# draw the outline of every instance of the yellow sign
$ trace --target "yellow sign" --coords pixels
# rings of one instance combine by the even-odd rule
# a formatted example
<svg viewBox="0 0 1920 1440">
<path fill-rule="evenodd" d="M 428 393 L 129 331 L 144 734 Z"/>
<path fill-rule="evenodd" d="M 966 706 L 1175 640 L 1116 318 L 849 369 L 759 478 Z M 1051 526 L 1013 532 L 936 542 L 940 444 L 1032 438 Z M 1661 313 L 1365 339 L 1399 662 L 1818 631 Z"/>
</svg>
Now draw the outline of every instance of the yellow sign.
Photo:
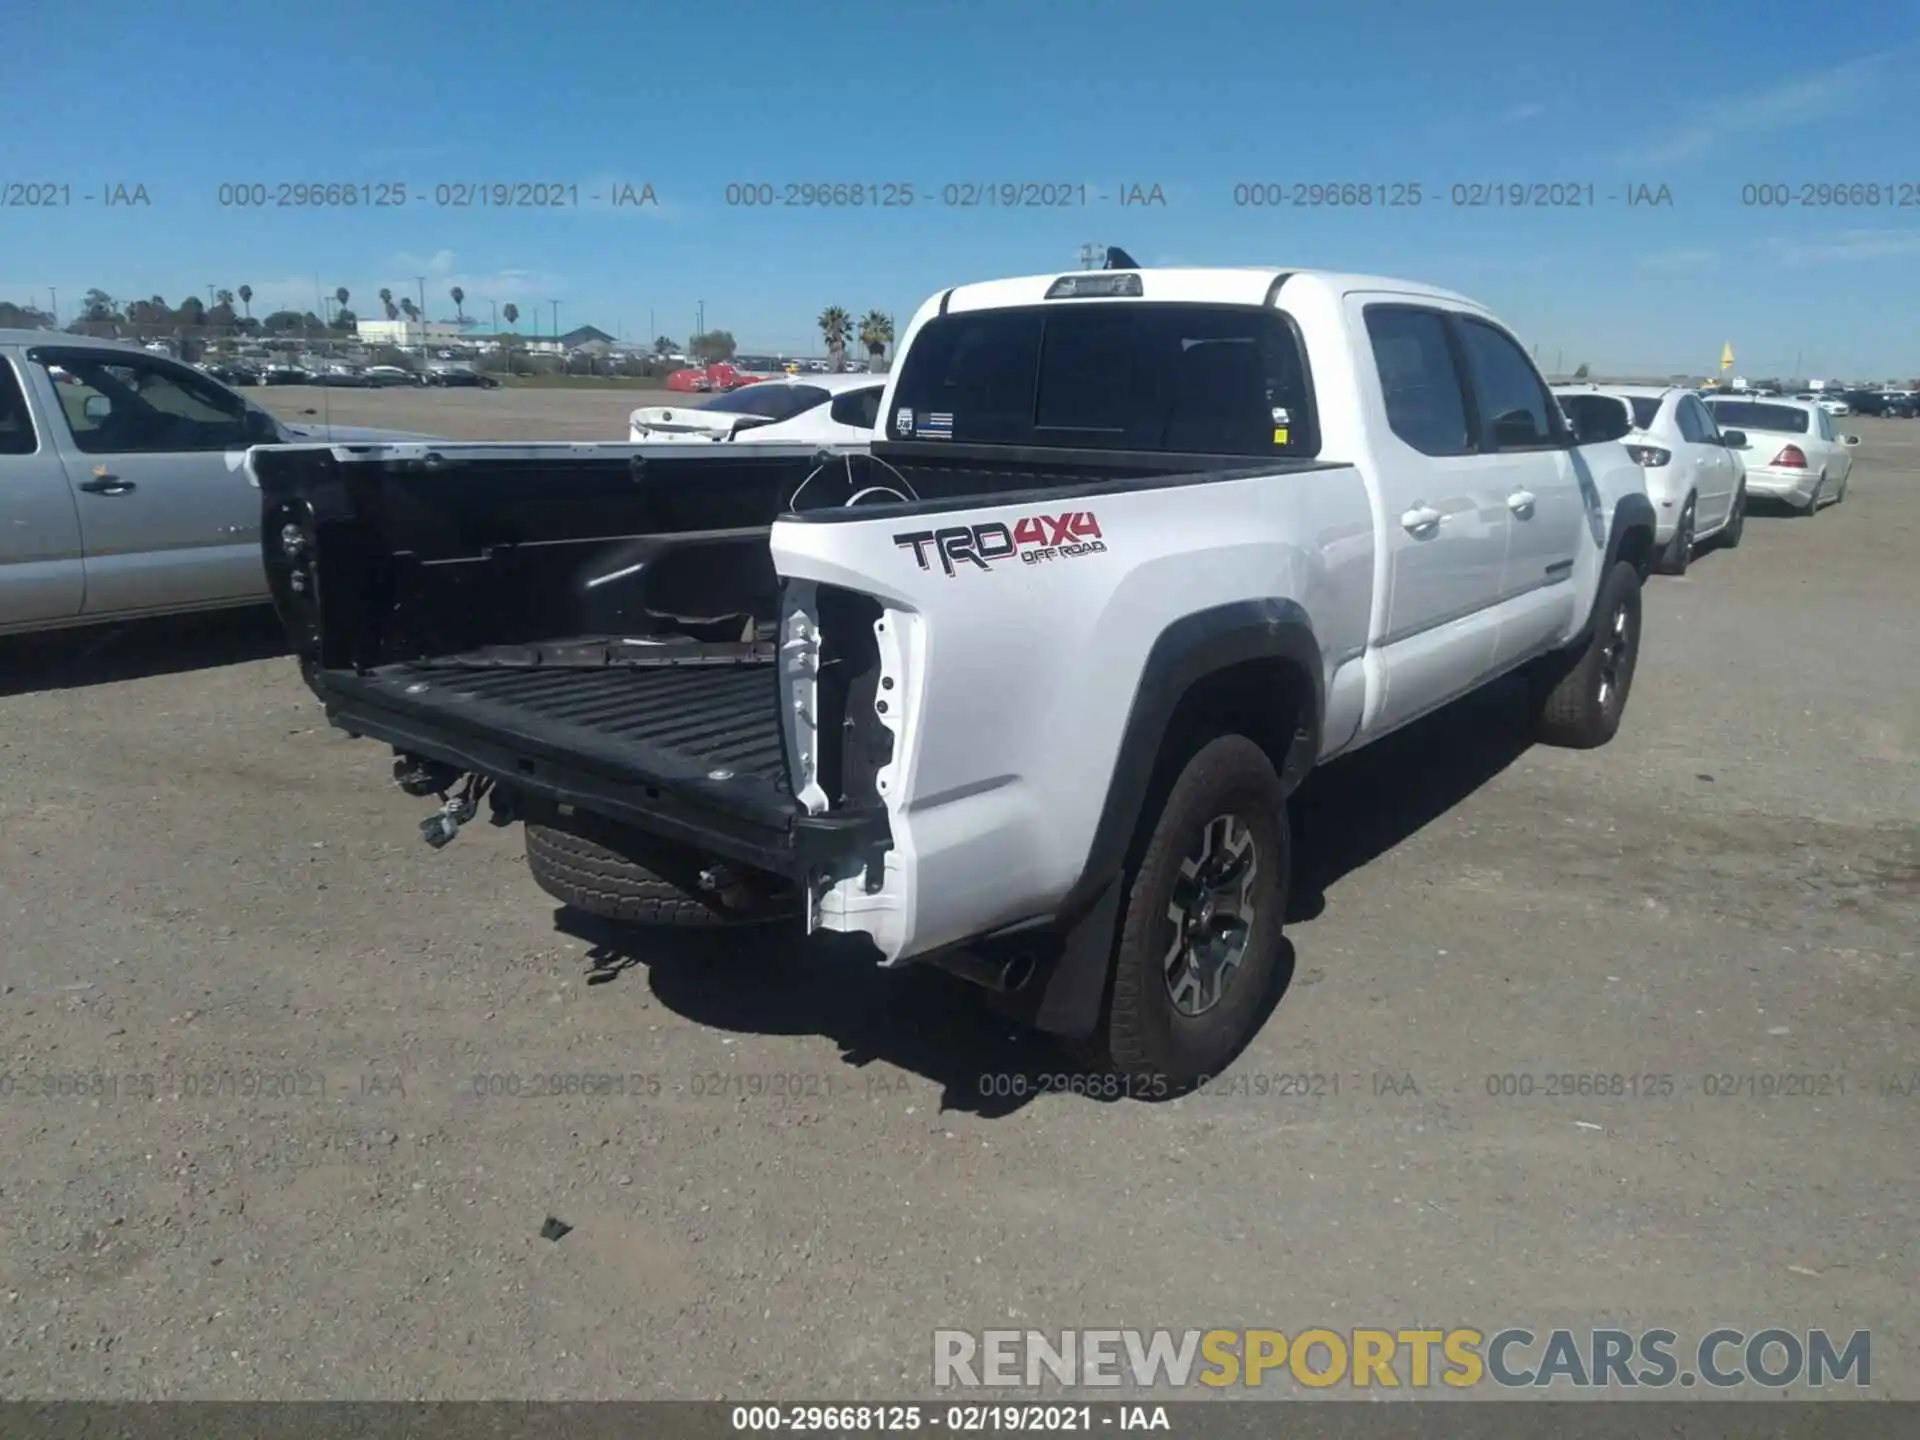
<svg viewBox="0 0 1920 1440">
<path fill-rule="evenodd" d="M 1273 441 L 1275 445 L 1283 446 L 1289 443 L 1289 430 L 1285 428 L 1275 428 L 1273 432 Z"/>
<path fill-rule="evenodd" d="M 1719 368 L 1723 371 L 1731 369 L 1735 362 L 1732 348 L 1730 342 L 1724 346 Z"/>
</svg>

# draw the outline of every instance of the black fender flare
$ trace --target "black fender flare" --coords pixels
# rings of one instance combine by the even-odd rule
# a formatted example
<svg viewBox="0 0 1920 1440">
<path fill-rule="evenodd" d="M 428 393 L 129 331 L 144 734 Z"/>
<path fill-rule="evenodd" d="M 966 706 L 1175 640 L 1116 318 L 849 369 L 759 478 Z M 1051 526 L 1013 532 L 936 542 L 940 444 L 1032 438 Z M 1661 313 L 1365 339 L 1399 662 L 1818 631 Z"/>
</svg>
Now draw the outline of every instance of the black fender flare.
<svg viewBox="0 0 1920 1440">
<path fill-rule="evenodd" d="M 1644 530 L 1648 543 L 1648 556 L 1651 561 L 1654 538 L 1657 532 L 1656 512 L 1651 501 L 1643 492 L 1622 495 L 1615 504 L 1602 563 L 1597 575 L 1593 606 L 1598 605 L 1601 590 L 1619 558 L 1626 539 L 1635 532 Z M 1591 606 L 1589 612 L 1579 631 L 1567 648 L 1571 651 L 1588 643 L 1596 616 Z M 1641 576 L 1645 580 L 1647 571 L 1642 569 Z"/>
<path fill-rule="evenodd" d="M 1650 541 L 1657 531 L 1656 512 L 1648 496 L 1643 493 L 1628 493 L 1616 502 L 1607 541 L 1604 563 L 1600 571 L 1601 578 L 1610 573 L 1619 556 L 1626 537 L 1635 529 L 1646 529 Z"/>
<path fill-rule="evenodd" d="M 1305 610 L 1293 600 L 1266 598 L 1228 603 L 1186 615 L 1168 625 L 1155 640 L 1144 662 L 1111 774 L 1106 798 L 1080 877 L 1055 912 L 1055 923 L 1065 941 L 1040 1001 L 1035 1021 L 1043 1030 L 1084 1037 L 1096 1027 L 1110 972 L 1127 859 L 1142 818 L 1170 726 L 1183 698 L 1194 684 L 1228 667 L 1251 660 L 1281 660 L 1298 669 L 1309 688 L 1280 779 L 1290 795 L 1317 760 L 1325 704 L 1322 650 Z"/>
</svg>

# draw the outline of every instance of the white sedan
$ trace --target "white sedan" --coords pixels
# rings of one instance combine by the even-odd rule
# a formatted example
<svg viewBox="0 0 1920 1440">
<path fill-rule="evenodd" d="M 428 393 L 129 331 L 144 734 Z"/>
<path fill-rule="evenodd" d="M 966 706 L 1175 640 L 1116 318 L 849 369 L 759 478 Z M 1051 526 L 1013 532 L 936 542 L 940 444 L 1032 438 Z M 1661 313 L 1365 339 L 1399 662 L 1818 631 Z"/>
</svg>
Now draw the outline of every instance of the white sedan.
<svg viewBox="0 0 1920 1440">
<path fill-rule="evenodd" d="M 1792 399 L 1742 400 L 1729 398 L 1707 402 L 1717 421 L 1747 435 L 1745 455 L 1749 492 L 1784 501 L 1812 517 L 1825 503 L 1840 503 L 1845 497 L 1858 435 L 1837 433 L 1830 410 L 1821 401 Z"/>
<path fill-rule="evenodd" d="M 1666 574 L 1685 574 L 1697 545 L 1712 538 L 1728 549 L 1739 544 L 1745 516 L 1746 476 L 1738 434 L 1723 435 L 1707 405 L 1695 391 L 1675 387 L 1605 386 L 1583 384 L 1552 387 L 1562 411 L 1581 428 L 1612 429 L 1586 413 L 1604 405 L 1626 410 L 1631 429 L 1620 441 L 1645 472 L 1648 495 L 1656 510 L 1657 569 Z"/>
<path fill-rule="evenodd" d="M 838 445 L 861 444 L 871 440 L 885 386 L 884 377 L 842 374 L 781 377 L 755 383 L 691 406 L 639 407 L 630 416 L 630 443 L 721 441 L 798 444 L 815 443 Z"/>
</svg>

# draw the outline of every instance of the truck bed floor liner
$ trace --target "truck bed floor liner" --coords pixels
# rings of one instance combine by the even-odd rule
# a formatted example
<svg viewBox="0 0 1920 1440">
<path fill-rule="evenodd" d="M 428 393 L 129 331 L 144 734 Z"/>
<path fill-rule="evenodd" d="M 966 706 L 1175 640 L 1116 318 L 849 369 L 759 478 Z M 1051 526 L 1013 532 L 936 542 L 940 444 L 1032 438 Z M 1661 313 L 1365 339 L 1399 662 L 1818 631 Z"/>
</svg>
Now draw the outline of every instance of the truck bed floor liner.
<svg viewBox="0 0 1920 1440">
<path fill-rule="evenodd" d="M 634 786 L 671 786 L 693 801 L 703 793 L 737 811 L 744 809 L 763 823 L 786 824 L 796 813 L 784 756 L 775 665 L 761 661 L 736 665 L 458 668 L 429 664 L 397 663 L 365 673 L 327 670 L 321 683 L 329 706 L 340 721 L 405 749 L 416 725 L 424 736 L 442 736 L 445 743 L 424 747 L 444 759 L 512 760 L 501 777 L 543 778 L 545 758 L 571 769 L 587 768 Z M 459 756 L 445 754 L 450 745 L 470 744 Z"/>
</svg>

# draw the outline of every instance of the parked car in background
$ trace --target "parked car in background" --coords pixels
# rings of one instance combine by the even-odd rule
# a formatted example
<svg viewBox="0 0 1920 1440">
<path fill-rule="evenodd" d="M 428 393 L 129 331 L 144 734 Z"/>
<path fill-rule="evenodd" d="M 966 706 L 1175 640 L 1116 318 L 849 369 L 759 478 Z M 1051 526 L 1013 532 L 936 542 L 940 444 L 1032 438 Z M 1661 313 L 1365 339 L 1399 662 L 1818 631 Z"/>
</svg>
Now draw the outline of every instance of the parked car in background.
<svg viewBox="0 0 1920 1440">
<path fill-rule="evenodd" d="M 320 386 L 339 388 L 373 388 L 374 383 L 361 371 L 353 367 L 344 365 L 332 365 L 312 377 L 311 383 Z"/>
<path fill-rule="evenodd" d="M 1858 389 L 1845 392 L 1844 399 L 1853 414 L 1871 416 L 1885 416 L 1894 408 L 1894 397 L 1877 391 Z"/>
<path fill-rule="evenodd" d="M 207 374 L 171 358 L 121 345 L 33 331 L 0 331 L 0 565 L 0 633 L 17 633 L 140 616 L 262 603 L 268 596 L 260 553 L 261 501 L 244 467 L 246 450 L 256 444 L 433 439 L 400 431 L 283 422 Z"/>
<path fill-rule="evenodd" d="M 1849 406 L 1833 392 L 1800 392 L 1791 398 L 1797 402 L 1816 405 L 1832 416 L 1844 416 L 1850 413 Z"/>
<path fill-rule="evenodd" d="M 425 377 L 425 383 L 430 386 L 446 388 L 498 388 L 499 382 L 495 377 L 459 364 L 431 366 Z"/>
<path fill-rule="evenodd" d="M 417 386 L 424 382 L 418 373 L 399 366 L 376 365 L 368 367 L 364 373 L 369 381 L 377 387 Z"/>
<path fill-rule="evenodd" d="M 1784 501 L 1811 518 L 1825 504 L 1843 502 L 1850 477 L 1854 448 L 1860 444 L 1859 435 L 1838 433 L 1831 414 L 1817 401 L 1781 399 L 1762 401 L 1722 400 L 1708 403 L 1718 423 L 1743 431 L 1745 443 L 1743 449 L 1749 493 Z"/>
<path fill-rule="evenodd" d="M 281 364 L 267 366 L 262 378 L 262 383 L 269 386 L 288 385 L 304 385 L 312 383 L 312 375 L 305 369 L 298 366 Z"/>
<path fill-rule="evenodd" d="M 793 444 L 811 442 L 834 445 L 864 445 L 872 434 L 885 381 L 853 376 L 779 377 L 729 392 L 697 406 L 639 407 L 631 413 L 629 441 L 639 443 L 733 440 Z"/>
<path fill-rule="evenodd" d="M 1699 544 L 1712 539 L 1727 549 L 1740 544 L 1745 516 L 1745 467 L 1738 445 L 1743 436 L 1723 434 L 1707 405 L 1695 391 L 1680 388 L 1608 386 L 1589 383 L 1553 387 L 1560 406 L 1577 426 L 1596 425 L 1605 406 L 1625 411 L 1632 428 L 1622 441 L 1631 457 L 1645 470 L 1648 495 L 1656 512 L 1657 569 L 1663 574 L 1684 575 Z"/>
</svg>

